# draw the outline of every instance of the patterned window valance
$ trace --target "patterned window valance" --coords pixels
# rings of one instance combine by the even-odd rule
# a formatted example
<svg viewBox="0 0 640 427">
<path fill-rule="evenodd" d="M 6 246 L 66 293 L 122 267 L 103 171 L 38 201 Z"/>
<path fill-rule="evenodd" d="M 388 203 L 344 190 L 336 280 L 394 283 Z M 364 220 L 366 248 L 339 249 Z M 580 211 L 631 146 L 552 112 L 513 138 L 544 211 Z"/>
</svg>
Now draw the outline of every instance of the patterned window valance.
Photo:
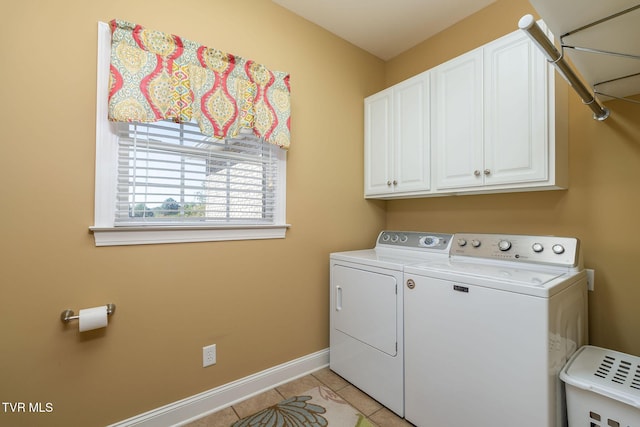
<svg viewBox="0 0 640 427">
<path fill-rule="evenodd" d="M 165 120 L 180 122 L 196 121 L 204 135 L 220 138 L 236 137 L 242 129 L 249 129 L 256 136 L 286 149 L 290 143 L 290 94 L 289 77 L 287 73 L 269 70 L 265 66 L 246 59 L 198 44 L 177 36 L 147 29 L 142 26 L 119 20 L 112 20 L 110 24 L 112 35 L 109 100 L 109 120 L 129 122 L 151 122 Z"/>
</svg>

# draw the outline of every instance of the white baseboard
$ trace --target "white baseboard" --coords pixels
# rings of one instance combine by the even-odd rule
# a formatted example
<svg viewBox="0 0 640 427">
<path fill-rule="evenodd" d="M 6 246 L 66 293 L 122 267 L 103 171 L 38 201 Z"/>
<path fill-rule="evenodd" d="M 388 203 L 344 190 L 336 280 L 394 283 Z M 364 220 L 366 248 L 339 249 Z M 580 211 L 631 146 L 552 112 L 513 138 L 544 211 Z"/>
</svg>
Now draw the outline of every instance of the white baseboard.
<svg viewBox="0 0 640 427">
<path fill-rule="evenodd" d="M 113 424 L 107 427 L 157 427 L 180 426 L 188 423 L 282 384 L 328 366 L 329 362 L 329 349 L 325 349 L 279 365 L 241 379 L 167 405 Z"/>
</svg>

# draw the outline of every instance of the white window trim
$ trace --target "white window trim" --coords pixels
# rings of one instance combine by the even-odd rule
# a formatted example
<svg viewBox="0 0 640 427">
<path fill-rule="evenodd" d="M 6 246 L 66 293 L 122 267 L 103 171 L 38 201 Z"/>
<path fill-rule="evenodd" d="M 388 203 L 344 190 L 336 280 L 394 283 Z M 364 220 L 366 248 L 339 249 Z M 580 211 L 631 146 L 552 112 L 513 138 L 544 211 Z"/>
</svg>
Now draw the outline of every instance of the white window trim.
<svg viewBox="0 0 640 427">
<path fill-rule="evenodd" d="M 98 22 L 97 92 L 96 123 L 96 158 L 94 226 L 88 228 L 93 232 L 96 246 L 134 245 L 172 243 L 285 238 L 286 229 L 291 226 L 285 223 L 286 189 L 286 150 L 280 150 L 278 182 L 278 187 L 284 190 L 279 194 L 278 205 L 275 211 L 276 225 L 224 226 L 226 225 L 196 226 L 181 225 L 163 226 L 154 225 L 118 227 L 114 227 L 117 172 L 115 166 L 117 158 L 118 140 L 112 124 L 107 119 L 108 110 L 107 99 L 108 92 L 111 36 L 109 25 L 103 22 Z"/>
</svg>

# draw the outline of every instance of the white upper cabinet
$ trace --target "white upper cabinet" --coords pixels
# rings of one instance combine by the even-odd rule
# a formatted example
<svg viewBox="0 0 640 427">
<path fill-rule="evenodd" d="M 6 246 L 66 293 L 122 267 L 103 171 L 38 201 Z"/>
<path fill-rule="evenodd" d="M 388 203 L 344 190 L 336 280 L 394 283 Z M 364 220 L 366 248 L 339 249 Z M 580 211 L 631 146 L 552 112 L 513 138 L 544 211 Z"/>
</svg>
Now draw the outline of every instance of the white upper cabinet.
<svg viewBox="0 0 640 427">
<path fill-rule="evenodd" d="M 483 175 L 485 179 L 485 185 L 524 184 L 531 182 L 547 182 L 549 177 L 548 154 L 549 145 L 547 115 L 549 76 L 549 68 L 542 53 L 530 40 L 524 32 L 518 31 L 489 44 L 484 50 L 485 88 L 485 127 L 484 140 L 485 154 Z"/>
<path fill-rule="evenodd" d="M 547 184 L 549 176 L 549 148 L 547 114 L 547 97 L 549 81 L 548 67 L 544 56 L 530 41 L 525 33 L 519 31 L 506 36 L 444 64 L 434 69 L 434 143 L 437 154 L 437 189 L 442 190 L 479 187 L 506 186 L 513 188 L 534 183 Z"/>
<path fill-rule="evenodd" d="M 434 149 L 437 162 L 434 168 L 436 172 L 436 189 L 441 190 L 451 188 L 482 186 L 483 154 L 483 130 L 482 99 L 483 82 L 482 49 L 477 49 L 447 62 L 433 70 L 433 112 L 432 116 Z"/>
<path fill-rule="evenodd" d="M 391 185 L 393 178 L 393 162 L 392 107 L 392 89 L 387 89 L 365 99 L 365 145 L 364 149 L 365 155 L 365 195 L 379 195 L 386 194 L 392 191 Z"/>
<path fill-rule="evenodd" d="M 365 196 L 383 198 L 415 197 L 519 191 L 549 190 L 567 188 L 566 83 L 556 81 L 553 69 L 523 31 L 517 31 L 438 66 L 423 74 L 431 77 L 430 90 L 417 90 L 415 77 L 365 99 L 366 122 L 365 141 Z M 371 114 L 382 93 L 387 96 L 386 124 L 371 122 L 382 119 Z M 419 92 L 429 100 L 417 109 L 420 102 Z M 383 145 L 389 152 L 384 163 Z M 385 130 L 385 137 L 373 133 Z M 429 172 L 434 184 L 429 186 Z"/>
<path fill-rule="evenodd" d="M 392 194 L 399 195 L 425 192 L 430 190 L 429 98 L 429 73 L 423 73 L 388 89 L 365 99 L 365 196 L 371 196 Z"/>
</svg>

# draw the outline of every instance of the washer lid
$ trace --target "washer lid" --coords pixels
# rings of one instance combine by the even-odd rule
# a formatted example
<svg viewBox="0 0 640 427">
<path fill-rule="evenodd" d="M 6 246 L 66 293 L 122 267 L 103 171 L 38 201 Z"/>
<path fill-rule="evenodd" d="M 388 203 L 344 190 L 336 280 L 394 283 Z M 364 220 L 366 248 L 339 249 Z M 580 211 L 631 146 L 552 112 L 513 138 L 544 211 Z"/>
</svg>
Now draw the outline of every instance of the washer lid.
<svg viewBox="0 0 640 427">
<path fill-rule="evenodd" d="M 462 261 L 444 261 L 434 260 L 430 262 L 404 266 L 405 278 L 409 275 L 414 275 L 433 278 L 451 282 L 458 282 L 465 285 L 482 287 L 539 297 L 548 298 L 577 283 L 584 287 L 586 292 L 586 271 L 573 271 L 565 269 L 549 268 L 523 268 L 512 263 L 493 263 L 486 261 L 482 263 Z"/>
<path fill-rule="evenodd" d="M 434 262 L 427 264 L 422 264 L 432 270 L 452 273 L 499 281 L 509 282 L 517 284 L 533 286 L 542 286 L 566 274 L 562 272 L 543 270 L 533 270 L 510 266 L 491 265 L 463 262 Z"/>
</svg>

